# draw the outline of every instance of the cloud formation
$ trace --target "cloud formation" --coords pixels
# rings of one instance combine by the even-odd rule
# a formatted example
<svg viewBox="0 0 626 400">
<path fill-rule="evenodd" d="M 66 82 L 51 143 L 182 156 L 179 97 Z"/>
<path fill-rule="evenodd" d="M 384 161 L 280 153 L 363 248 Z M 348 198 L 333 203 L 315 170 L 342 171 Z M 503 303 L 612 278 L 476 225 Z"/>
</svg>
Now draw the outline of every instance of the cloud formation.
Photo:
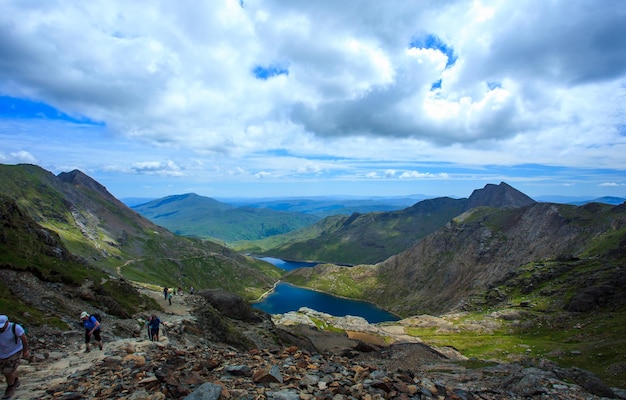
<svg viewBox="0 0 626 400">
<path fill-rule="evenodd" d="M 241 170 L 240 176 L 263 178 L 340 173 L 387 179 L 451 179 L 454 173 L 407 163 L 422 162 L 453 163 L 466 166 L 539 164 L 555 167 L 625 169 L 623 155 L 626 150 L 626 2 L 603 0 L 428 2 L 389 0 L 288 2 L 273 0 L 221 0 L 180 4 L 166 1 L 132 2 L 118 0 L 66 1 L 37 0 L 26 2 L 5 2 L 0 17 L 0 96 L 43 104 L 59 113 L 47 112 L 39 117 L 106 126 L 106 135 L 161 151 L 129 160 L 106 167 L 127 173 L 182 176 L 200 171 L 199 160 L 215 175 Z M 14 147 L 12 153 L 0 154 L 0 161 L 42 159 L 41 155 L 26 157 L 31 148 Z M 386 164 L 372 172 L 359 166 L 372 160 Z M 0 118 L 18 118 L 7 111 Z M 88 167 L 105 169 L 105 163 Z"/>
</svg>

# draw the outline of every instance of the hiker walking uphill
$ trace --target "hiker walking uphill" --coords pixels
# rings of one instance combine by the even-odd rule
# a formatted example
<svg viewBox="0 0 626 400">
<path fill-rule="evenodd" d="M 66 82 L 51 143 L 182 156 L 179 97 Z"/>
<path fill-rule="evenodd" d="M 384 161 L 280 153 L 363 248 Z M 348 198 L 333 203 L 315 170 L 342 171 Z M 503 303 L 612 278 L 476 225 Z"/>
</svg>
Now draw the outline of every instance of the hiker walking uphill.
<svg viewBox="0 0 626 400">
<path fill-rule="evenodd" d="M 28 341 L 26 337 L 25 330 L 18 324 L 14 323 L 10 323 L 6 315 L 0 315 L 0 367 L 7 383 L 7 387 L 3 399 L 8 399 L 12 397 L 16 389 L 20 385 L 16 370 L 22 357 L 29 357 Z"/>
<path fill-rule="evenodd" d="M 150 320 L 149 323 L 150 335 L 151 341 L 159 341 L 159 337 L 160 325 L 167 326 L 155 315 L 153 315 Z"/>
<path fill-rule="evenodd" d="M 82 322 L 85 329 L 85 341 L 86 347 L 85 352 L 90 352 L 90 341 L 92 336 L 94 337 L 96 345 L 97 343 L 101 351 L 103 347 L 102 344 L 100 323 L 97 317 L 93 315 L 89 315 L 86 311 L 83 311 L 80 316 Z"/>
</svg>

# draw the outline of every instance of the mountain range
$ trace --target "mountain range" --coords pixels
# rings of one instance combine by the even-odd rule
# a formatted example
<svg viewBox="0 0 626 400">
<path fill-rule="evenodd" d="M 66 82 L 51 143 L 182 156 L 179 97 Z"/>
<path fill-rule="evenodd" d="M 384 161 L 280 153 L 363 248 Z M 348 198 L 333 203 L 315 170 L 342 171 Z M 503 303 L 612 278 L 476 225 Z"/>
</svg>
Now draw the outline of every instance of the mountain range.
<svg viewBox="0 0 626 400">
<path fill-rule="evenodd" d="M 299 229 L 320 220 L 316 216 L 309 214 L 279 211 L 264 208 L 242 207 L 236 207 L 210 198 L 191 193 L 189 194 L 169 196 L 131 207 L 136 211 L 153 222 L 168 229 L 176 234 L 180 235 L 231 242 L 243 240 L 253 240 L 275 235 Z"/>
<path fill-rule="evenodd" d="M 337 295 L 372 302 L 405 318 L 421 314 L 442 315 L 463 320 L 469 327 L 476 318 L 485 327 L 491 319 L 507 322 L 501 335 L 522 336 L 551 360 L 568 365 L 582 365 L 617 383 L 626 381 L 623 359 L 626 336 L 626 205 L 591 203 L 581 206 L 536 202 L 505 183 L 478 188 L 466 199 L 439 198 L 421 201 L 406 209 L 329 217 L 325 227 L 316 229 L 309 246 L 324 242 L 341 250 L 341 241 L 350 239 L 364 249 L 383 245 L 390 248 L 399 235 L 405 247 L 390 256 L 377 252 L 375 263 L 353 263 L 351 268 L 332 263 L 286 272 L 212 241 L 179 236 L 157 225 L 117 200 L 102 185 L 78 170 L 56 175 L 32 165 L 0 166 L 0 305 L 35 324 L 71 325 L 65 312 L 74 312 L 74 298 L 88 301 L 112 315 L 129 316 L 147 307 L 150 301 L 140 296 L 129 282 L 149 286 L 222 288 L 251 300 L 270 289 L 279 279 Z M 576 355 L 549 352 L 551 346 L 562 348 L 565 343 Z M 25 285 L 31 287 L 30 293 L 41 293 L 37 299 L 22 294 Z M 412 327 L 424 335 L 436 335 L 427 327 Z M 483 340 L 480 331 L 475 331 L 471 340 Z M 495 342 L 498 338 L 488 334 L 484 340 Z M 500 357 L 488 351 L 489 357 Z M 335 235 L 332 242 L 326 235 Z"/>
<path fill-rule="evenodd" d="M 349 216 L 338 216 L 328 217 L 311 227 L 276 237 L 249 243 L 236 245 L 239 250 L 286 259 L 337 263 L 350 265 L 380 262 L 407 249 L 417 241 L 439 229 L 456 216 L 469 209 L 482 206 L 495 207 L 518 207 L 536 203 L 533 199 L 503 182 L 498 185 L 489 184 L 482 189 L 477 189 L 467 198 L 456 199 L 445 197 L 423 200 L 405 209 L 388 212 L 364 213 L 354 213 Z"/>
<path fill-rule="evenodd" d="M 132 208 L 147 218 L 181 235 L 218 238 L 225 241 L 238 250 L 260 255 L 266 255 L 285 259 L 340 263 L 348 265 L 379 262 L 406 249 L 416 241 L 438 229 L 455 216 L 468 209 L 480 206 L 505 207 L 515 207 L 535 203 L 532 199 L 503 182 L 498 185 L 486 185 L 483 189 L 475 190 L 469 198 L 459 199 L 444 197 L 419 201 L 409 207 L 391 211 L 354 212 L 350 215 L 341 214 L 348 208 L 339 206 L 333 202 L 338 212 L 319 221 L 311 215 L 312 205 L 318 210 L 323 207 L 320 203 L 304 202 L 273 202 L 260 208 L 244 207 L 234 207 L 213 199 L 191 194 L 162 198 Z M 309 210 L 309 212 L 285 212 L 273 210 L 268 207 Z M 371 209 L 375 208 L 372 204 L 366 203 L 359 206 Z M 360 205 L 351 200 L 351 207 Z"/>
<path fill-rule="evenodd" d="M 626 298 L 626 272 L 623 265 L 626 255 L 626 204 L 615 206 L 592 203 L 581 207 L 543 203 L 535 203 L 523 207 L 497 209 L 485 207 L 473 208 L 454 218 L 440 229 L 413 244 L 410 248 L 375 265 L 363 265 L 347 268 L 331 265 L 324 265 L 290 272 L 283 279 L 302 285 L 344 296 L 366 299 L 405 316 L 423 313 L 438 314 L 463 307 L 473 296 L 480 295 L 516 276 L 520 270 L 538 275 L 547 274 L 535 284 L 551 279 L 582 278 L 581 282 L 567 286 L 560 307 L 569 308 L 574 298 L 582 299 L 592 286 L 596 292 L 590 299 L 590 309 L 605 301 L 623 304 Z M 344 291 L 332 283 L 350 281 L 350 288 Z M 530 290 L 538 289 L 529 278 Z M 358 295 L 353 295 L 358 287 Z"/>
</svg>

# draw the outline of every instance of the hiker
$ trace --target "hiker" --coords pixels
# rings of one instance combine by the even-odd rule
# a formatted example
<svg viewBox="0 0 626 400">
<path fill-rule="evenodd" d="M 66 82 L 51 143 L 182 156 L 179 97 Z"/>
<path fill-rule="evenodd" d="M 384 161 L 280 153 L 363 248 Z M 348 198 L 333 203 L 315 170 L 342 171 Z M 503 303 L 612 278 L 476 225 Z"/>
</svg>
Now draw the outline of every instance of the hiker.
<svg viewBox="0 0 626 400">
<path fill-rule="evenodd" d="M 169 293 L 168 296 L 169 305 L 171 306 L 172 304 L 172 293 Z"/>
<path fill-rule="evenodd" d="M 150 320 L 150 330 L 151 340 L 154 341 L 159 341 L 159 335 L 160 325 L 162 325 L 167 326 L 155 315 L 153 315 Z"/>
<path fill-rule="evenodd" d="M 24 329 L 18 324 L 14 323 L 10 323 L 6 315 L 0 315 L 0 367 L 7 383 L 7 387 L 3 399 L 7 399 L 14 395 L 16 389 L 20 384 L 16 371 L 22 357 L 29 357 L 28 341 Z"/>
<path fill-rule="evenodd" d="M 146 327 L 149 340 L 152 341 L 151 329 L 150 325 L 152 317 L 150 316 L 149 315 L 145 322 Z"/>
<path fill-rule="evenodd" d="M 90 352 L 90 344 L 91 336 L 93 336 L 95 340 L 94 342 L 98 345 L 101 351 L 103 347 L 102 344 L 100 323 L 96 317 L 92 315 L 89 315 L 85 310 L 79 315 L 85 329 L 85 342 L 86 346 L 85 353 Z"/>
<path fill-rule="evenodd" d="M 193 295 L 195 290 L 193 286 L 190 286 L 190 294 Z"/>
<path fill-rule="evenodd" d="M 163 288 L 164 300 L 167 300 L 168 295 L 168 291 L 169 291 L 168 287 L 165 287 Z"/>
</svg>

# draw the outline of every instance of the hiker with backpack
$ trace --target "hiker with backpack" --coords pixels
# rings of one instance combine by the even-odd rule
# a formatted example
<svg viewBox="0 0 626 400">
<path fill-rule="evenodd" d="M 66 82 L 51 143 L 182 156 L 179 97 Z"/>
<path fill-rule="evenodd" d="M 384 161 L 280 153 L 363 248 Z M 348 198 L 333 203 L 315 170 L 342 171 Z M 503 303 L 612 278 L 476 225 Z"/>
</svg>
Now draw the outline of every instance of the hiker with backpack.
<svg viewBox="0 0 626 400">
<path fill-rule="evenodd" d="M 154 314 L 151 318 L 149 323 L 151 340 L 154 341 L 159 341 L 159 335 L 160 325 L 167 326 L 155 315 Z"/>
<path fill-rule="evenodd" d="M 12 397 L 20 383 L 16 371 L 22 357 L 28 357 L 29 353 L 28 342 L 24 328 L 18 324 L 14 323 L 10 323 L 6 315 L 0 315 L 0 367 L 7 383 L 7 387 L 3 399 L 7 399 Z"/>
<path fill-rule="evenodd" d="M 96 344 L 98 344 L 100 350 L 103 350 L 102 341 L 100 333 L 101 331 L 99 319 L 94 315 L 90 315 L 85 311 L 83 311 L 80 316 L 80 318 L 85 329 L 85 335 L 86 353 L 90 352 L 90 340 L 93 335 Z"/>
</svg>

